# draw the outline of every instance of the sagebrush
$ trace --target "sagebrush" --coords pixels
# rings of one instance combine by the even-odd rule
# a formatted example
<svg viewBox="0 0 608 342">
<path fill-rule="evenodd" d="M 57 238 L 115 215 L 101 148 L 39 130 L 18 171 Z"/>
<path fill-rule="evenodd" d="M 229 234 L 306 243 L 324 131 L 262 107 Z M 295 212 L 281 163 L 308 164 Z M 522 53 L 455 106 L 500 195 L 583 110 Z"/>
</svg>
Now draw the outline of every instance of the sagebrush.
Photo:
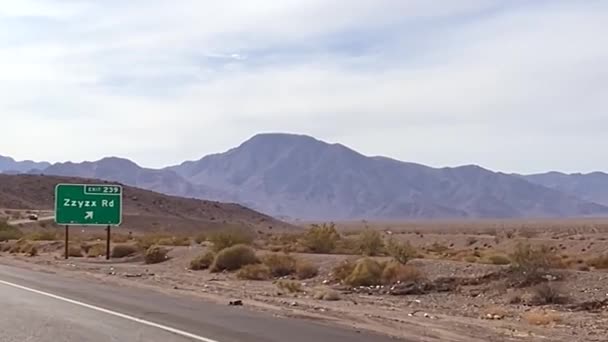
<svg viewBox="0 0 608 342">
<path fill-rule="evenodd" d="M 216 256 L 210 270 L 213 272 L 230 271 L 237 270 L 244 266 L 259 263 L 259 260 L 256 255 L 254 250 L 250 246 L 239 244 L 221 250 Z"/>
<path fill-rule="evenodd" d="M 335 224 L 331 223 L 329 224 L 325 224 L 319 225 L 315 224 L 311 226 L 303 236 L 303 245 L 310 251 L 314 253 L 330 253 L 335 249 L 337 241 L 340 240 L 340 236 L 336 229 Z"/>
<path fill-rule="evenodd" d="M 207 252 L 201 254 L 191 261 L 190 265 L 190 269 L 195 270 L 204 270 L 209 268 L 213 262 L 215 258 L 215 254 L 211 251 L 207 251 Z"/>
<path fill-rule="evenodd" d="M 252 233 L 244 229 L 225 229 L 227 230 L 218 231 L 211 234 L 208 238 L 209 241 L 213 243 L 213 250 L 216 252 L 222 251 L 224 249 L 237 245 L 249 245 L 253 243 L 254 237 Z"/>
</svg>

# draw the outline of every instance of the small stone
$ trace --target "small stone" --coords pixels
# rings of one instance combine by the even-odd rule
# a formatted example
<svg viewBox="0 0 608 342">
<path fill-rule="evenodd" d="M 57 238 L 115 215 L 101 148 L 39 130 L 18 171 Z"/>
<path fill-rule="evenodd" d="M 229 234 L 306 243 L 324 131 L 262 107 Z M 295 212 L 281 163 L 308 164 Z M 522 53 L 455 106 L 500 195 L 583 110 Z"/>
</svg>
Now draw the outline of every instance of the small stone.
<svg viewBox="0 0 608 342">
<path fill-rule="evenodd" d="M 292 302 L 291 301 L 290 306 L 294 307 L 298 306 L 298 303 L 296 302 Z"/>
<path fill-rule="evenodd" d="M 236 300 L 234 301 L 230 301 L 229 304 L 231 306 L 242 306 L 243 304 L 242 300 Z"/>
</svg>

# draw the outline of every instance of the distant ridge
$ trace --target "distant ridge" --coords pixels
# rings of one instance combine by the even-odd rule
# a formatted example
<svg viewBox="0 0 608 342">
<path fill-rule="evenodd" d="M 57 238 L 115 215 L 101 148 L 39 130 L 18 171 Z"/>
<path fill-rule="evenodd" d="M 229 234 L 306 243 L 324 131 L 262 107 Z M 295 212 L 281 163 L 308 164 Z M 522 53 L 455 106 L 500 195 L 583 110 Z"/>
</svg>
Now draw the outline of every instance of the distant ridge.
<svg viewBox="0 0 608 342">
<path fill-rule="evenodd" d="M 368 157 L 340 144 L 329 144 L 309 136 L 280 133 L 257 134 L 233 149 L 162 169 L 143 168 L 127 159 L 112 157 L 93 162 L 54 164 L 38 172 L 48 175 L 73 176 L 109 180 L 177 196 L 235 202 L 277 217 L 308 220 L 399 219 L 438 218 L 531 218 L 556 217 L 608 216 L 608 175 L 600 173 L 580 176 L 555 173 L 526 176 L 505 174 L 488 170 L 476 165 L 438 168 L 378 156 Z M 589 187 L 570 180 L 581 178 L 594 182 Z"/>
</svg>

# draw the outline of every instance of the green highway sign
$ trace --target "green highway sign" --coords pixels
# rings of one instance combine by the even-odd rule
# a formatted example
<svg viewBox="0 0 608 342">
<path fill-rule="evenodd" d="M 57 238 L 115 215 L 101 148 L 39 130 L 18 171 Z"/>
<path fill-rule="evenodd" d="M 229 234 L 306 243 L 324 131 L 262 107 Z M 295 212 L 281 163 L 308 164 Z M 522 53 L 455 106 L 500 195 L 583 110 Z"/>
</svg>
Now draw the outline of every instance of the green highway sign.
<svg viewBox="0 0 608 342">
<path fill-rule="evenodd" d="M 122 187 L 118 185 L 106 184 L 58 184 L 55 189 L 55 220 L 57 224 L 62 225 L 108 226 L 116 226 L 121 224 L 122 218 Z"/>
</svg>

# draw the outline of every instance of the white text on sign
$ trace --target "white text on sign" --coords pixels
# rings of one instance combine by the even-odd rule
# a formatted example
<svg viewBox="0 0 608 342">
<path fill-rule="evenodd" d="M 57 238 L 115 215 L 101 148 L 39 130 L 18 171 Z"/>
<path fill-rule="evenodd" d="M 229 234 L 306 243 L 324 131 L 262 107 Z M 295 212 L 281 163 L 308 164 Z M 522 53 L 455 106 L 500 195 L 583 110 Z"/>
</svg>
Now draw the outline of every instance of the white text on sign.
<svg viewBox="0 0 608 342">
<path fill-rule="evenodd" d="M 79 208 L 88 207 L 98 207 L 97 202 L 98 201 L 78 200 L 72 200 L 68 198 L 67 197 L 64 201 L 63 206 L 66 207 L 75 207 Z M 115 205 L 115 201 L 113 200 L 101 200 L 101 207 L 106 207 L 113 208 Z"/>
</svg>

